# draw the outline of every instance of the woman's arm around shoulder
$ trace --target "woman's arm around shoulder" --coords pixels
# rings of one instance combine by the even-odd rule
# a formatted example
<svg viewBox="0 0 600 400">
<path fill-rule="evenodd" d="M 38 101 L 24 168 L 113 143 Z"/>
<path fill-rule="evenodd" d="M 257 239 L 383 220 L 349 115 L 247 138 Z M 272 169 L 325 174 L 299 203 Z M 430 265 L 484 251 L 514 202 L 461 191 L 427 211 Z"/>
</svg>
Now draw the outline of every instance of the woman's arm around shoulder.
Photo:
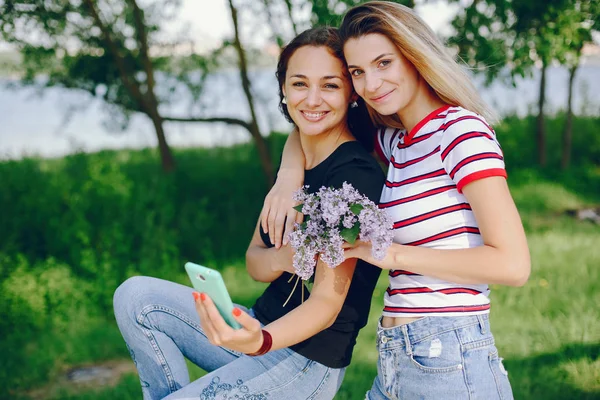
<svg viewBox="0 0 600 400">
<path fill-rule="evenodd" d="M 290 134 L 286 141 L 283 152 L 280 168 L 275 183 L 265 198 L 262 210 L 260 216 L 260 221 L 264 232 L 268 232 L 271 242 L 278 248 L 287 244 L 287 237 L 296 222 L 300 223 L 302 220 L 302 215 L 292 208 L 297 204 L 292 197 L 294 192 L 300 188 L 304 181 L 304 170 L 305 160 L 300 141 L 299 132 L 295 128 Z"/>
</svg>

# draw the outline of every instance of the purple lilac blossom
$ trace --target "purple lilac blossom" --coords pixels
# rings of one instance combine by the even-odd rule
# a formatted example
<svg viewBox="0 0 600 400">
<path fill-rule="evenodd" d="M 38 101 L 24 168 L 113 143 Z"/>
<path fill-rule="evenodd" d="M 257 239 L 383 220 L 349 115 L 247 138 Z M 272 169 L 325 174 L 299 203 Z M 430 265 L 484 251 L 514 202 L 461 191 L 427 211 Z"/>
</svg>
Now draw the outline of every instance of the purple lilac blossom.
<svg viewBox="0 0 600 400">
<path fill-rule="evenodd" d="M 345 260 L 343 246 L 344 240 L 339 229 L 352 229 L 356 224 L 360 224 L 358 239 L 372 244 L 372 254 L 375 259 L 382 259 L 393 240 L 392 222 L 388 214 L 381 210 L 371 201 L 345 181 L 340 189 L 321 187 L 317 193 L 308 193 L 306 185 L 294 194 L 294 199 L 302 204 L 302 212 L 305 217 L 305 222 L 301 224 L 296 224 L 295 229 L 290 235 L 290 244 L 294 249 L 293 266 L 298 276 L 305 280 L 309 279 L 313 275 L 317 260 L 317 256 L 331 268 L 335 268 Z M 358 217 L 351 209 L 356 205 L 361 205 Z"/>
<path fill-rule="evenodd" d="M 340 264 L 345 261 L 344 251 L 342 247 L 344 241 L 340 234 L 339 230 L 336 228 L 331 228 L 328 232 L 328 240 L 323 241 L 323 250 L 320 254 L 320 259 L 325 262 L 328 267 L 334 268 Z"/>
</svg>

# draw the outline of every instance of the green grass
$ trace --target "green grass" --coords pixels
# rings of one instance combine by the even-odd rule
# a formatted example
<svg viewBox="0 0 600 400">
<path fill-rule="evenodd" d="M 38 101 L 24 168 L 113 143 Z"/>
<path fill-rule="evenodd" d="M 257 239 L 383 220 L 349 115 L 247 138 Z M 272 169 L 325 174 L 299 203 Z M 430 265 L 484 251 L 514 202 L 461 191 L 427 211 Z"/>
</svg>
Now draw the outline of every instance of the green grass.
<svg viewBox="0 0 600 400">
<path fill-rule="evenodd" d="M 30 159 L 0 163 L 0 208 L 4 211 L 0 223 L 0 301 L 0 382 L 0 398 L 28 399 L 32 389 L 44 390 L 46 399 L 140 399 L 140 391 L 136 376 L 128 373 L 113 387 L 84 390 L 54 384 L 73 366 L 128 359 L 128 354 L 112 316 L 111 301 L 114 288 L 129 275 L 142 274 L 157 276 L 188 284 L 181 265 L 188 260 L 201 261 L 221 269 L 235 302 L 250 306 L 265 286 L 252 281 L 244 271 L 244 250 L 262 203 L 265 188 L 253 147 L 244 145 L 229 149 L 177 150 L 178 171 L 168 177 L 159 173 L 157 151 L 151 150 L 81 154 L 54 160 Z M 592 153 L 567 172 L 521 166 L 509 171 L 509 184 L 526 228 L 533 262 L 530 280 L 523 288 L 492 287 L 492 321 L 498 349 L 507 367 L 516 399 L 600 399 L 600 327 L 599 296 L 600 226 L 575 220 L 565 215 L 566 210 L 600 203 L 600 168 L 592 162 L 598 153 Z M 362 399 L 376 373 L 375 327 L 388 277 L 382 274 L 372 306 L 369 324 L 359 335 L 357 347 L 337 399 Z M 525 152 L 514 138 L 503 143 L 504 153 Z M 514 124 L 511 133 L 519 137 L 527 134 L 527 119 Z M 205 373 L 190 363 L 190 374 L 193 380 Z M 274 155 L 281 146 L 281 138 L 275 136 Z M 232 231 L 240 236 L 232 241 Z"/>
<path fill-rule="evenodd" d="M 540 183 L 541 192 L 553 200 L 547 205 L 546 226 L 527 233 L 533 261 L 532 274 L 528 283 L 522 288 L 493 287 L 492 298 L 493 303 L 492 324 L 500 353 L 504 358 L 516 399 L 591 399 L 600 397 L 600 317 L 597 306 L 600 302 L 600 295 L 597 289 L 600 282 L 600 228 L 590 223 L 574 221 L 555 214 L 559 209 L 573 207 L 573 202 L 586 203 L 558 184 Z M 355 352 L 341 389 L 335 399 L 360 399 L 369 387 L 376 373 L 377 352 L 374 346 L 376 321 L 382 302 L 381 296 L 377 296 L 373 303 L 369 325 L 361 332 Z M 67 350 L 64 346 L 65 336 L 54 336 L 55 344 L 43 344 L 39 347 L 58 349 L 53 358 L 62 353 L 70 355 L 63 363 L 74 363 L 127 355 L 114 325 L 108 325 L 98 331 L 93 327 L 80 341 L 80 345 L 71 344 Z M 230 287 L 234 301 L 248 305 L 260 292 L 265 285 L 252 281 L 242 270 L 242 262 L 224 267 L 223 273 Z M 65 391 L 58 392 L 54 398 L 78 400 L 91 399 L 97 400 L 110 398 L 139 399 L 139 388 L 136 379 L 126 375 L 117 387 L 71 395 Z M 537 191 L 536 185 L 526 184 L 512 189 L 516 199 L 532 199 Z M 536 207 L 522 214 L 524 219 L 540 216 Z M 385 290 L 387 277 L 383 274 L 376 291 L 381 294 Z M 190 364 L 192 378 L 202 376 L 202 370 Z M 173 278 L 184 283 L 187 278 L 181 273 Z M 105 346 L 101 351 L 95 346 Z"/>
<path fill-rule="evenodd" d="M 516 399 L 597 399 L 600 394 L 600 317 L 597 306 L 600 302 L 598 290 L 600 257 L 600 229 L 590 224 L 561 219 L 555 228 L 528 234 L 533 263 L 532 276 L 523 288 L 492 287 L 492 323 L 498 347 L 510 377 Z M 336 399 L 362 399 L 365 391 L 369 388 L 376 373 L 377 352 L 374 345 L 376 320 L 380 312 L 382 300 L 378 295 L 373 303 L 368 326 L 361 332 L 352 362 Z M 140 395 L 137 380 L 128 375 L 114 388 L 104 389 L 96 393 L 87 392 L 67 396 L 65 391 L 56 394 L 55 399 L 96 400 L 113 398 L 126 399 L 138 399 Z M 263 286 L 250 280 L 245 274 L 240 273 L 240 265 L 232 265 L 224 269 L 225 279 L 230 283 L 233 300 L 246 305 L 258 294 Z M 109 325 L 95 335 L 80 338 L 83 343 L 104 344 L 103 354 L 126 356 L 126 351 L 114 325 Z M 69 360 L 75 362 L 87 359 L 102 360 L 88 345 L 71 347 Z M 383 274 L 376 291 L 381 294 L 385 290 L 387 277 Z M 203 371 L 190 364 L 191 378 L 199 378 Z M 65 338 L 57 335 L 54 346 L 60 348 Z M 185 280 L 184 274 L 180 274 L 178 280 Z"/>
</svg>

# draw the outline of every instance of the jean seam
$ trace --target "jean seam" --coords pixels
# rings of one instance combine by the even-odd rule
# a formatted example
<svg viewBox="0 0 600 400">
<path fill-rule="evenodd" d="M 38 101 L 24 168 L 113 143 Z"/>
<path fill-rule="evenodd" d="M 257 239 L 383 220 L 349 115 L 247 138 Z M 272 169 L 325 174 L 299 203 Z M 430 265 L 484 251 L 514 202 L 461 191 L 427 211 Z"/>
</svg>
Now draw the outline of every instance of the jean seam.
<svg viewBox="0 0 600 400">
<path fill-rule="evenodd" d="M 462 343 L 461 346 L 461 359 L 463 366 L 463 377 L 469 398 L 469 400 L 473 398 L 474 396 L 474 392 L 469 381 L 469 377 L 468 368 L 467 364 L 465 360 L 465 352 L 462 347 Z M 458 332 L 456 332 L 456 336 L 459 343 L 460 343 L 460 338 L 458 334 Z"/>
<path fill-rule="evenodd" d="M 384 368 L 385 362 L 387 358 L 384 353 L 383 355 L 380 351 L 378 363 L 378 374 L 380 373 L 381 377 L 380 378 L 380 383 L 381 391 L 390 399 L 394 397 L 388 390 L 388 386 L 386 381 L 389 377 L 389 373 L 387 368 Z M 394 353 L 393 349 L 386 348 L 387 354 L 390 357 L 392 357 L 394 363 L 397 361 L 394 358 Z M 395 349 L 400 346 L 397 346 Z"/>
<path fill-rule="evenodd" d="M 180 320 L 201 334 L 205 337 L 207 337 L 205 333 L 200 326 L 185 316 L 185 314 L 179 312 L 171 308 L 160 305 L 153 304 L 145 306 L 136 318 L 136 322 L 147 329 L 152 329 L 145 325 L 145 321 L 148 315 L 153 312 L 164 312 Z M 225 347 L 219 346 L 220 348 L 233 355 L 239 357 L 244 354 L 230 349 Z"/>
<path fill-rule="evenodd" d="M 421 364 L 415 360 L 413 355 L 411 354 L 410 359 L 416 367 L 426 373 L 435 374 L 443 374 L 455 372 L 459 371 L 464 368 L 461 363 L 454 366 L 440 368 L 432 367 L 427 367 Z"/>
<path fill-rule="evenodd" d="M 323 389 L 329 378 L 331 374 L 331 368 L 327 368 L 326 374 L 325 375 L 313 393 L 307 398 L 311 400 L 316 398 Z"/>
<path fill-rule="evenodd" d="M 488 355 L 488 364 L 489 366 L 496 385 L 496 389 L 500 400 L 503 400 L 504 398 L 501 386 L 501 382 L 499 382 L 499 378 L 494 370 L 494 364 L 493 366 L 494 356 L 498 358 L 498 354 L 497 349 L 496 351 L 490 352 Z"/>
<path fill-rule="evenodd" d="M 298 379 L 303 375 L 309 370 L 312 368 L 312 367 L 316 362 L 312 360 L 308 359 L 307 358 L 308 362 L 297 374 L 292 377 L 287 381 L 280 384 L 264 390 L 265 393 L 282 389 L 292 383 Z M 252 379 L 255 379 L 259 376 L 256 377 Z"/>
<path fill-rule="evenodd" d="M 171 372 L 170 367 L 167 362 L 162 351 L 150 329 L 142 326 L 142 330 L 146 336 L 158 359 L 166 378 L 170 394 L 177 390 L 175 381 Z"/>
<path fill-rule="evenodd" d="M 473 350 L 486 347 L 493 345 L 494 345 L 494 340 L 493 336 L 488 338 L 477 341 L 471 342 L 464 344 L 461 343 L 461 347 L 462 347 L 464 351 L 471 350 Z"/>
<path fill-rule="evenodd" d="M 393 400 L 399 400 L 399 385 L 397 377 L 396 369 L 392 368 L 392 373 L 390 385 L 382 381 L 382 390 L 388 399 Z M 397 358 L 395 358 L 395 352 L 389 352 L 392 359 L 393 364 L 397 364 L 399 363 Z M 407 354 L 405 352 L 397 354 L 399 357 L 403 357 Z M 389 378 L 389 372 L 386 374 Z"/>
</svg>

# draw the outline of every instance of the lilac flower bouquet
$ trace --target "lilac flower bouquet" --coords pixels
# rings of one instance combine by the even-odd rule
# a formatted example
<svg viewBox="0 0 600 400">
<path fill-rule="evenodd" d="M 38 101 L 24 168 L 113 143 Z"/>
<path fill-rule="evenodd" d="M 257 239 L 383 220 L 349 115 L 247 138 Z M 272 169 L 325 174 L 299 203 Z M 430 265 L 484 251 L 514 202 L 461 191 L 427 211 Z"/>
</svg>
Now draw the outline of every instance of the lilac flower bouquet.
<svg viewBox="0 0 600 400">
<path fill-rule="evenodd" d="M 353 245 L 357 239 L 372 243 L 372 256 L 376 259 L 383 259 L 387 248 L 391 245 L 393 237 L 392 222 L 388 214 L 378 208 L 376 204 L 361 194 L 350 184 L 345 181 L 340 189 L 321 187 L 318 192 L 310 194 L 306 191 L 307 185 L 294 194 L 294 200 L 302 203 L 294 208 L 304 215 L 304 223 L 296 224 L 296 228 L 290 235 L 290 243 L 295 251 L 293 265 L 297 275 L 304 280 L 308 280 L 313 274 L 317 261 L 317 256 L 333 269 L 345 260 L 344 253 L 342 246 L 345 241 Z"/>
</svg>

